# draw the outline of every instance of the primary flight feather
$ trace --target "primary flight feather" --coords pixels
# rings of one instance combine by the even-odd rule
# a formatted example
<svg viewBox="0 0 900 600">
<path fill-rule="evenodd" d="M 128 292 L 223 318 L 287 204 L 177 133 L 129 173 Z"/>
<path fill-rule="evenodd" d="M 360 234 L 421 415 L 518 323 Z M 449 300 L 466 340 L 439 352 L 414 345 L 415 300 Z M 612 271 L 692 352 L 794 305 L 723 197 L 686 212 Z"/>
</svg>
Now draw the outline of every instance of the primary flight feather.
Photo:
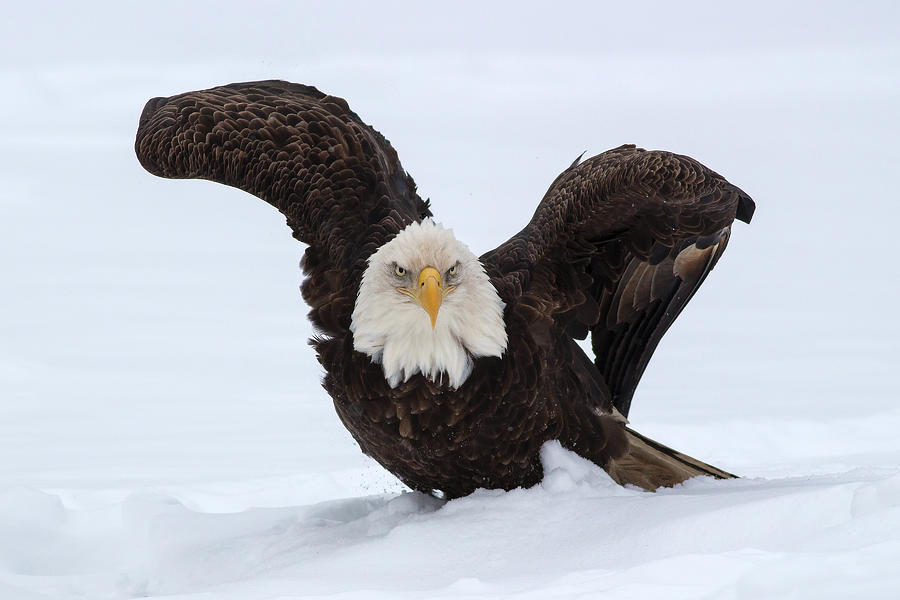
<svg viewBox="0 0 900 600">
<path fill-rule="evenodd" d="M 311 340 L 326 374 L 322 383 L 332 398 L 338 415 L 364 451 L 414 489 L 456 497 L 480 488 L 511 488 L 536 484 L 542 475 L 538 449 L 552 439 L 605 468 L 615 480 L 653 490 L 698 475 L 732 477 L 727 473 L 650 440 L 624 425 L 634 390 L 658 342 L 724 252 L 735 217 L 749 223 L 755 204 L 745 193 L 690 157 L 623 146 L 570 166 L 553 182 L 529 223 L 515 236 L 479 258 L 437 222 L 387 140 L 360 120 L 345 101 L 308 86 L 278 81 L 233 84 L 149 101 L 141 116 L 135 147 L 140 162 L 149 172 L 163 177 L 208 179 L 249 191 L 280 210 L 297 240 L 306 243 L 302 292 L 318 334 Z M 592 360 L 574 340 L 591 336 Z"/>
</svg>

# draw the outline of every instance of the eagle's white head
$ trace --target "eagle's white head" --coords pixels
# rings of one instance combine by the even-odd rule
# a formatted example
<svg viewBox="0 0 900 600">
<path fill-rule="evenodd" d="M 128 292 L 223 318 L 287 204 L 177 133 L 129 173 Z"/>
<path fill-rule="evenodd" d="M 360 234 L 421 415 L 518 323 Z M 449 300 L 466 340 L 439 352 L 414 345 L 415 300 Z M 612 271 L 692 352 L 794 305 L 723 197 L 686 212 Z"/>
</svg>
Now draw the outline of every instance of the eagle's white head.
<svg viewBox="0 0 900 600">
<path fill-rule="evenodd" d="M 503 315 L 504 305 L 477 257 L 448 230 L 430 220 L 408 226 L 371 256 L 361 282 L 351 321 L 354 349 L 370 356 L 374 362 L 381 362 L 387 383 L 394 387 L 420 372 L 435 382 L 446 381 L 452 389 L 458 388 L 471 373 L 473 357 L 501 356 L 508 344 Z"/>
</svg>

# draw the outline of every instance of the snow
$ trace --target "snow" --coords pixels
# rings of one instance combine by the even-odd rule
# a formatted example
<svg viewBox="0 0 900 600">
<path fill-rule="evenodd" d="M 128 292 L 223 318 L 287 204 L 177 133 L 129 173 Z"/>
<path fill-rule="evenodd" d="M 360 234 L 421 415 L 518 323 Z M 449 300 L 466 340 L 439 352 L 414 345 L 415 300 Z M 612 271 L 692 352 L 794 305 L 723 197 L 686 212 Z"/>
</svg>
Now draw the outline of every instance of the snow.
<svg viewBox="0 0 900 600">
<path fill-rule="evenodd" d="M 601 469 L 549 441 L 541 452 L 547 475 L 541 484 L 528 490 L 484 491 L 447 503 L 416 492 L 334 499 L 312 504 L 221 513 L 189 506 L 170 493 L 135 492 L 123 499 L 90 509 L 67 509 L 57 495 L 19 488 L 0 496 L 6 541 L 0 548 L 10 595 L 22 591 L 16 585 L 59 598 L 79 588 L 114 597 L 155 596 L 238 598 L 305 597 L 580 597 L 600 592 L 616 599 L 664 594 L 668 597 L 853 597 L 867 590 L 877 596 L 900 581 L 895 569 L 900 523 L 900 469 L 859 469 L 841 474 L 719 482 L 700 479 L 654 494 L 618 486 Z"/>
<path fill-rule="evenodd" d="M 17 5 L 0 22 L 0 467 L 0 599 L 201 598 L 805 598 L 890 597 L 900 585 L 900 406 L 895 372 L 900 361 L 900 276 L 892 259 L 900 212 L 893 175 L 900 160 L 900 45 L 896 4 L 758 3 L 739 8 L 707 3 L 618 6 L 581 5 L 556 13 L 543 6 L 465 4 L 452 14 L 428 7 L 265 3 L 252 15 L 243 5 L 197 4 Z M 550 443 L 542 451 L 547 477 L 530 490 L 484 491 L 447 503 L 411 492 L 357 450 L 320 386 L 296 268 L 302 252 L 275 211 L 241 192 L 206 182 L 161 180 L 142 171 L 131 150 L 138 115 L 146 99 L 228 82 L 269 77 L 305 82 L 348 99 L 352 108 L 389 138 L 442 222 L 480 254 L 521 228 L 554 176 L 586 148 L 590 155 L 626 142 L 693 155 L 748 191 L 759 203 L 752 226 L 737 225 L 722 262 L 662 342 L 638 390 L 630 419 L 638 431 L 744 477 L 734 481 L 695 480 L 655 495 L 614 485 L 603 471 Z"/>
</svg>

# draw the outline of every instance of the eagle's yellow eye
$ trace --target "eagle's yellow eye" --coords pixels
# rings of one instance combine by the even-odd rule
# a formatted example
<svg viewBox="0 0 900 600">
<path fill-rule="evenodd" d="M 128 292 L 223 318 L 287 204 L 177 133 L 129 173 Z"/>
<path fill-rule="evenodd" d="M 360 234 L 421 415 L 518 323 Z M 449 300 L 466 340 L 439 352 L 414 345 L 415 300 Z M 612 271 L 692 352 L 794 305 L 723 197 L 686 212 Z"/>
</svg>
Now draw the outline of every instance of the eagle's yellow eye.
<svg viewBox="0 0 900 600">
<path fill-rule="evenodd" d="M 406 274 L 406 270 L 402 267 L 398 265 L 395 265 L 395 267 L 394 271 L 396 276 L 400 277 L 404 277 Z"/>
<path fill-rule="evenodd" d="M 459 265 L 455 264 L 449 268 L 448 271 L 448 275 L 451 276 L 455 276 L 458 270 L 458 266 Z"/>
</svg>

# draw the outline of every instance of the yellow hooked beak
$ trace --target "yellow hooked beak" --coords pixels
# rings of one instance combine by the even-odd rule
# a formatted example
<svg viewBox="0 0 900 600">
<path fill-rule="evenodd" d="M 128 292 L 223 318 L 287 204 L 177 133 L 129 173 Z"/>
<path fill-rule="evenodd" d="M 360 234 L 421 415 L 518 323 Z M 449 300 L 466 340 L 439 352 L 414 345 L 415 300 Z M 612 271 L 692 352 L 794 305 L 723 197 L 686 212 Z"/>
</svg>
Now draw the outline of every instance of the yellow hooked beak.
<svg viewBox="0 0 900 600">
<path fill-rule="evenodd" d="M 433 267 L 425 267 L 420 273 L 418 279 L 416 296 L 419 303 L 428 314 L 431 320 L 432 328 L 434 328 L 444 294 L 442 277 L 438 270 Z"/>
</svg>

